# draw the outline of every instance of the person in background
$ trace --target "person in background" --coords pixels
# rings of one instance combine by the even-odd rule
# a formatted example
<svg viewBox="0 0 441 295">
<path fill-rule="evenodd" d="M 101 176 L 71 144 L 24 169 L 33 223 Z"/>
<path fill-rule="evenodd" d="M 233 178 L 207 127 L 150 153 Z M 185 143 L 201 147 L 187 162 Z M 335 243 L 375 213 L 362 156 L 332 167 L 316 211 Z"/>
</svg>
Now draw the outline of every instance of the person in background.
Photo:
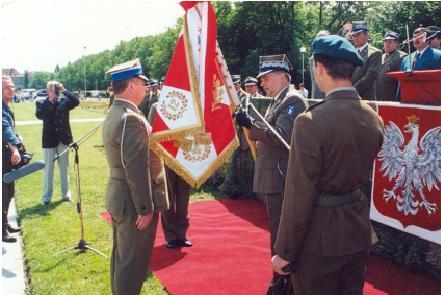
<svg viewBox="0 0 441 295">
<path fill-rule="evenodd" d="M 357 67 L 352 77 L 352 83 L 357 90 L 359 94 L 363 99 L 370 100 L 375 99 L 374 82 L 381 63 L 381 51 L 368 43 L 368 24 L 364 21 L 354 21 L 352 24 L 352 32 L 351 37 L 353 42 L 364 61 L 363 65 Z"/>
<path fill-rule="evenodd" d="M 311 58 L 309 60 L 310 67 L 311 83 L 311 98 L 314 99 L 324 99 L 325 95 L 323 92 L 321 92 L 317 85 L 315 81 L 314 75 L 313 56 L 311 56 Z M 324 36 L 329 35 L 329 31 L 325 30 L 321 30 L 316 34 L 316 38 L 322 36 Z M 351 25 L 352 27 L 352 22 Z"/>
<path fill-rule="evenodd" d="M 299 92 L 304 98 L 308 98 L 309 93 L 307 89 L 305 88 L 303 83 L 300 83 L 299 86 Z"/>
<path fill-rule="evenodd" d="M 14 114 L 10 108 L 11 103 L 15 94 L 15 86 L 10 76 L 2 76 L 2 175 L 12 170 L 12 165 L 20 164 L 21 158 L 19 148 L 22 141 L 15 129 L 15 119 Z M 19 232 L 21 228 L 14 228 L 9 225 L 8 220 L 8 213 L 11 200 L 15 194 L 15 182 L 8 183 L 2 182 L 2 242 L 12 243 L 17 241 L 17 239 L 9 234 Z"/>
<path fill-rule="evenodd" d="M 44 172 L 44 179 L 42 199 L 44 205 L 48 205 L 51 201 L 53 193 L 53 185 L 54 161 L 55 157 L 65 151 L 73 141 L 69 118 L 70 111 L 80 104 L 79 98 L 64 88 L 63 84 L 57 81 L 49 81 L 47 84 L 47 92 L 48 96 L 44 99 L 36 101 L 36 117 L 43 121 L 42 143 L 44 160 L 45 165 Z M 72 201 L 71 196 L 71 192 L 69 186 L 69 152 L 65 152 L 58 160 L 57 159 L 60 173 L 61 185 L 61 199 L 65 201 Z"/>
<path fill-rule="evenodd" d="M 259 93 L 258 80 L 255 78 L 250 76 L 245 79 L 244 84 L 245 88 L 245 92 L 251 97 L 249 98 L 260 98 L 264 97 Z"/>
<path fill-rule="evenodd" d="M 289 274 L 282 269 L 290 263 L 295 270 L 290 273 L 294 289 L 294 294 L 312 295 L 363 294 L 365 271 L 371 240 L 368 199 L 361 190 L 367 183 L 373 162 L 382 144 L 384 131 L 383 121 L 372 107 L 363 101 L 351 83 L 352 74 L 356 67 L 363 64 L 362 58 L 347 39 L 334 35 L 316 38 L 313 43 L 315 75 L 318 87 L 327 94 L 323 101 L 312 106 L 295 120 L 292 136 L 286 179 L 285 194 L 277 239 L 274 248 L 276 254 L 271 258 L 274 271 L 282 275 Z"/>
<path fill-rule="evenodd" d="M 383 40 L 384 48 L 384 52 L 381 59 L 381 64 L 377 73 L 375 84 L 376 100 L 386 100 L 390 101 L 395 100 L 395 98 L 398 86 L 398 83 L 396 79 L 392 77 L 386 77 L 388 72 L 400 71 L 402 59 L 407 55 L 403 52 L 397 49 L 399 40 L 399 34 L 392 31 L 388 31 L 384 36 Z"/>
<path fill-rule="evenodd" d="M 401 70 L 404 71 L 415 70 L 413 71 L 426 70 L 434 70 L 441 69 L 441 51 L 430 47 L 429 45 L 430 41 L 426 38 L 429 31 L 425 27 L 420 27 L 415 29 L 413 33 L 413 44 L 416 49 L 411 55 L 403 58 L 401 66 Z"/>
<path fill-rule="evenodd" d="M 236 91 L 240 102 L 242 104 L 240 104 L 242 108 L 245 108 L 245 106 L 247 94 L 241 87 L 241 76 L 239 75 L 231 75 L 232 81 L 234 85 Z"/>
<path fill-rule="evenodd" d="M 427 27 L 428 33 L 428 37 L 432 37 L 428 39 L 430 40 L 430 47 L 436 49 L 441 50 L 441 30 L 439 27 L 433 26 L 429 26 Z"/>
<path fill-rule="evenodd" d="M 270 229 L 270 248 L 273 256 L 273 247 L 276 240 L 284 194 L 283 194 L 285 182 L 287 162 L 289 154 L 288 150 L 276 135 L 262 122 L 252 119 L 246 112 L 238 112 L 235 116 L 236 123 L 240 126 L 250 130 L 250 138 L 257 141 L 257 157 L 255 163 L 253 186 L 253 190 L 266 202 Z M 292 128 L 295 120 L 298 115 L 306 110 L 307 102 L 290 83 L 291 79 L 289 72 L 291 64 L 285 53 L 280 55 L 264 56 L 260 57 L 259 75 L 257 76 L 267 95 L 273 98 L 265 115 L 265 119 L 288 144 L 291 140 Z M 288 277 L 273 273 L 273 277 L 266 294 L 292 294 L 292 287 Z"/>
<path fill-rule="evenodd" d="M 346 20 L 342 26 L 336 33 L 336 35 L 340 36 L 349 40 L 351 38 L 352 28 L 353 25 L 351 20 Z"/>
</svg>

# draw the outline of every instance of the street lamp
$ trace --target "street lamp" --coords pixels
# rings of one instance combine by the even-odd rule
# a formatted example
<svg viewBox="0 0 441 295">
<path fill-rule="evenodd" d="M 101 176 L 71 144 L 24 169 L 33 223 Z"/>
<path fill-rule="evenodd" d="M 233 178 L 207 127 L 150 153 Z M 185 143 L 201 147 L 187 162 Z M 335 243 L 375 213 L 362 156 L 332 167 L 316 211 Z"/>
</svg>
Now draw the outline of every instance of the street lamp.
<svg viewBox="0 0 441 295">
<path fill-rule="evenodd" d="M 86 86 L 86 60 L 85 62 L 86 55 L 84 54 L 83 62 L 83 66 L 84 82 L 84 98 L 86 98 L 87 94 L 86 96 L 87 91 Z M 87 47 L 85 45 L 83 48 L 85 52 L 87 48 Z"/>
<path fill-rule="evenodd" d="M 306 49 L 305 47 L 301 47 L 300 49 L 300 53 L 302 53 L 302 82 L 304 85 L 305 69 L 305 57 Z"/>
</svg>

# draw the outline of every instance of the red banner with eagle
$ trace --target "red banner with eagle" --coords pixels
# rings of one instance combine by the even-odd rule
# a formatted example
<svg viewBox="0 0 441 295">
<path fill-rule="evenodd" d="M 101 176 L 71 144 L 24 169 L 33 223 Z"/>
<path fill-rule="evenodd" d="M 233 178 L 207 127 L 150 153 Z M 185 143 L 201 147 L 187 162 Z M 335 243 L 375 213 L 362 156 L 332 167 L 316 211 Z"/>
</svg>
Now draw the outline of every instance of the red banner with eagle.
<svg viewBox="0 0 441 295">
<path fill-rule="evenodd" d="M 234 105 L 239 103 L 228 69 L 217 42 L 216 16 L 210 2 L 182 2 L 181 4 L 185 10 L 184 23 L 156 108 L 156 115 L 154 119 L 151 141 L 151 149 L 161 157 L 165 163 L 192 186 L 197 187 L 201 186 L 215 170 L 231 157 L 234 150 L 238 146 L 238 142 L 231 114 Z"/>
<path fill-rule="evenodd" d="M 378 112 L 385 124 L 385 132 L 383 145 L 374 164 L 371 209 L 371 219 L 406 232 L 414 234 L 424 239 L 441 244 L 441 106 L 430 106 L 420 105 L 384 103 L 378 102 Z"/>
</svg>

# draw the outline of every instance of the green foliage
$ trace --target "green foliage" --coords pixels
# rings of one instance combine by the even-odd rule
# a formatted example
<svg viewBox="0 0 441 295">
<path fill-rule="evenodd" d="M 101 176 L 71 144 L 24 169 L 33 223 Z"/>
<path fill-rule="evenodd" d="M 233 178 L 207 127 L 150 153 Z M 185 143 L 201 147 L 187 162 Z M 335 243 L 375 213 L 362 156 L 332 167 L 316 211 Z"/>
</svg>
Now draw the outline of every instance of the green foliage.
<svg viewBox="0 0 441 295">
<path fill-rule="evenodd" d="M 34 88 L 37 89 L 46 88 L 46 86 L 47 82 L 54 79 L 54 74 L 49 72 L 34 72 L 30 80 L 30 88 Z"/>
</svg>

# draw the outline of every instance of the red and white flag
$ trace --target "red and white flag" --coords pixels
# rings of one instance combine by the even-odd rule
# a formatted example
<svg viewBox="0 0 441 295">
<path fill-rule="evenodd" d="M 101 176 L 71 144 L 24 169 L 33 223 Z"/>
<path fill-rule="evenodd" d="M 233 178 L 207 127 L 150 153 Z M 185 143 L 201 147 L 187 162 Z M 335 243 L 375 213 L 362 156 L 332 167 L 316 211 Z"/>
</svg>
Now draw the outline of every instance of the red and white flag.
<svg viewBox="0 0 441 295">
<path fill-rule="evenodd" d="M 207 180 L 209 176 L 227 160 L 238 146 L 238 142 L 231 114 L 231 110 L 239 101 L 224 59 L 217 44 L 216 17 L 210 2 L 182 2 L 181 4 L 186 11 L 183 28 L 178 40 L 176 48 L 156 107 L 157 113 L 154 120 L 151 141 L 151 149 L 157 153 L 165 162 L 170 167 L 193 187 L 199 187 Z"/>
<path fill-rule="evenodd" d="M 385 132 L 383 145 L 374 164 L 370 218 L 374 220 L 403 231 L 411 233 L 430 241 L 441 244 L 441 106 L 431 106 L 378 102 L 378 112 L 385 124 Z"/>
</svg>

